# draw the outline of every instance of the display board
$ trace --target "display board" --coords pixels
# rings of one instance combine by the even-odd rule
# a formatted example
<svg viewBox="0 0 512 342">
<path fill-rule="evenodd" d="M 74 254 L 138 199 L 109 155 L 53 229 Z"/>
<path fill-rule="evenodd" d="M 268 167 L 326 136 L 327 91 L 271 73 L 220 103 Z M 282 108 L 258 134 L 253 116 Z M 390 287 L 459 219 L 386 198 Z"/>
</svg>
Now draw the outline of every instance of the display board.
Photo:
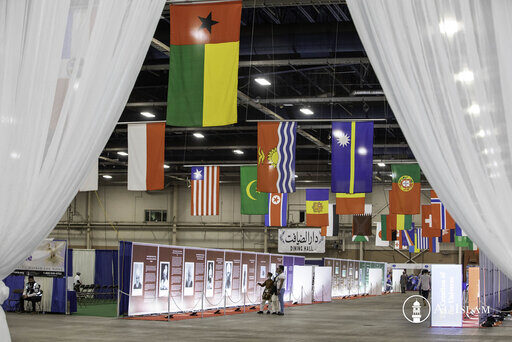
<svg viewBox="0 0 512 342">
<path fill-rule="evenodd" d="M 468 267 L 468 301 L 467 305 L 470 310 L 474 310 L 478 309 L 479 304 L 480 300 L 480 267 Z"/>
<path fill-rule="evenodd" d="M 262 289 L 256 284 L 265 280 L 267 272 L 276 270 L 279 265 L 284 265 L 287 278 L 285 285 L 290 298 L 293 281 L 293 269 L 295 264 L 304 265 L 304 257 L 276 255 L 269 254 L 237 251 L 136 243 L 132 243 L 131 256 L 131 262 L 122 270 L 129 273 L 130 282 L 127 315 L 138 315 L 197 311 L 209 309 L 256 304 L 260 303 Z"/>
<path fill-rule="evenodd" d="M 382 293 L 382 286 L 383 276 L 382 271 L 378 268 L 370 268 L 368 273 L 369 275 L 369 289 L 368 293 L 371 295 L 381 295 Z"/>
<path fill-rule="evenodd" d="M 313 280 L 313 266 L 299 266 L 295 265 L 293 273 L 292 294 L 293 301 L 298 302 L 302 304 L 311 304 L 313 298 L 312 294 L 313 290 L 312 286 Z"/>
<path fill-rule="evenodd" d="M 285 269 L 286 282 L 285 283 L 285 290 L 284 299 L 287 301 L 292 301 L 291 297 L 292 289 L 293 275 L 294 257 L 290 256 L 283 256 L 283 265 Z"/>
<path fill-rule="evenodd" d="M 332 275 L 332 266 L 314 266 L 314 289 L 313 300 L 316 302 L 331 302 Z"/>
<path fill-rule="evenodd" d="M 436 327 L 462 327 L 462 265 L 450 264 L 433 264 L 431 269 L 432 274 L 431 279 L 432 286 L 431 291 L 431 306 L 432 310 L 431 317 L 431 326 Z"/>
<path fill-rule="evenodd" d="M 13 274 L 18 275 L 28 275 L 54 277 L 63 277 L 65 274 L 65 261 L 67 246 L 66 241 L 48 239 L 44 239 L 26 260 L 17 267 Z"/>
<path fill-rule="evenodd" d="M 321 228 L 283 228 L 279 229 L 278 238 L 278 251 L 281 253 L 325 253 L 325 237 L 321 235 Z"/>
<path fill-rule="evenodd" d="M 402 276 L 404 270 L 402 269 L 397 268 L 393 268 L 392 271 L 392 291 L 396 293 L 401 292 L 401 287 L 400 282 L 401 274 Z"/>
</svg>

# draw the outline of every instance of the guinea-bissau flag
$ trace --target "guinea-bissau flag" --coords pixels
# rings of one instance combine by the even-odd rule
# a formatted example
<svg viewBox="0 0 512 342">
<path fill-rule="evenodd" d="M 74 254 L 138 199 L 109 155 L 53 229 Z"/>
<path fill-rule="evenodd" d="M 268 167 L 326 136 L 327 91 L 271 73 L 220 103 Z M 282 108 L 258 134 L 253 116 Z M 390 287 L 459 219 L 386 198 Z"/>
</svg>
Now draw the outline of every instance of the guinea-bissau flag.
<svg viewBox="0 0 512 342">
<path fill-rule="evenodd" d="M 391 165 L 392 173 L 392 189 L 389 194 L 390 208 L 390 213 L 394 214 L 411 215 L 420 213 L 420 203 L 421 183 L 420 168 L 418 164 L 396 164 Z"/>
<path fill-rule="evenodd" d="M 240 166 L 240 181 L 241 203 L 241 214 L 250 215 L 263 215 L 268 213 L 268 194 L 256 191 L 257 183 L 257 166 Z"/>
<path fill-rule="evenodd" d="M 237 93 L 240 28 L 242 1 L 227 1 L 225 2 L 207 2 L 170 5 L 170 33 L 169 78 L 167 116 L 167 124 L 175 126 L 219 126 L 232 124 L 237 122 Z"/>
</svg>

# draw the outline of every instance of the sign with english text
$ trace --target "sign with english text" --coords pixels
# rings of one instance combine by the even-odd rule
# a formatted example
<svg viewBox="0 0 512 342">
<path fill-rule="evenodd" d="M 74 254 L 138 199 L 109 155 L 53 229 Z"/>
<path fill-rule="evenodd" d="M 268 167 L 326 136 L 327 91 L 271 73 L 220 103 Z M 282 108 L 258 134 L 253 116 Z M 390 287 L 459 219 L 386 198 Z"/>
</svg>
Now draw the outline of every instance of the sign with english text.
<svg viewBox="0 0 512 342">
<path fill-rule="evenodd" d="M 321 235 L 321 228 L 300 228 L 292 229 L 285 228 L 279 229 L 278 248 L 279 253 L 325 253 L 325 237 Z"/>
</svg>

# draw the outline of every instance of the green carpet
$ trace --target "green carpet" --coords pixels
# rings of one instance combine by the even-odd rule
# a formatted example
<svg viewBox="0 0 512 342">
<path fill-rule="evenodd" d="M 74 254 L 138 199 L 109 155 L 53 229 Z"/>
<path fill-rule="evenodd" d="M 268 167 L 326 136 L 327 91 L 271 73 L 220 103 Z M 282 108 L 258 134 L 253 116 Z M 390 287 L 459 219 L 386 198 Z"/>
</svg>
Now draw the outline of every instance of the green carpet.
<svg viewBox="0 0 512 342">
<path fill-rule="evenodd" d="M 102 303 L 100 304 L 89 304 L 86 306 L 78 307 L 76 313 L 73 313 L 73 315 L 84 316 L 88 316 L 111 317 L 116 317 L 117 313 L 117 303 Z"/>
</svg>

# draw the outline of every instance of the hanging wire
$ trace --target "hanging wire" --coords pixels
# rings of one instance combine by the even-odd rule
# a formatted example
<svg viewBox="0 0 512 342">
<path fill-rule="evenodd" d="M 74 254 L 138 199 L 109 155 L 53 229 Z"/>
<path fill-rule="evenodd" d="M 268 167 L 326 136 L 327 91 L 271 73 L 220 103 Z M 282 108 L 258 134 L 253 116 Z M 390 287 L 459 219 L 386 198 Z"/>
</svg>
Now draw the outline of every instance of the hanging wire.
<svg viewBox="0 0 512 342">
<path fill-rule="evenodd" d="M 252 23 L 251 32 L 250 52 L 249 57 L 249 71 L 247 89 L 247 95 L 250 96 L 251 79 L 252 71 L 252 60 L 253 54 L 254 32 L 255 24 L 256 4 L 256 0 L 254 0 L 253 3 Z M 245 104 L 246 109 L 245 114 L 245 119 L 247 122 L 248 115 L 249 105 Z"/>
<path fill-rule="evenodd" d="M 335 95 L 335 87 L 336 73 L 337 59 L 338 39 L 338 35 L 339 31 L 338 30 L 339 23 L 340 22 L 336 21 L 335 43 L 334 56 L 333 75 L 332 79 L 331 96 L 334 97 Z M 331 121 L 333 118 L 334 102 L 333 104 L 331 101 L 330 107 L 330 111 Z"/>
</svg>

